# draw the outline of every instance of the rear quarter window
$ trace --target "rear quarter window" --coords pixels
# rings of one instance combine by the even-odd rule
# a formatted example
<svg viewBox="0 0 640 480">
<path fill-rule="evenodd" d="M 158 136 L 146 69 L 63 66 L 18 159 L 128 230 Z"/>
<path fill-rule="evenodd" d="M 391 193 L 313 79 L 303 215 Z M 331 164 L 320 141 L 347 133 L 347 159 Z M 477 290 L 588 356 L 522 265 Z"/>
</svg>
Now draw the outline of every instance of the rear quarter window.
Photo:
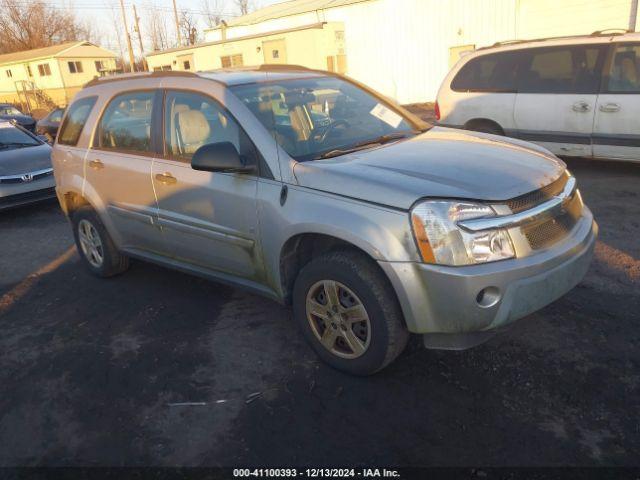
<svg viewBox="0 0 640 480">
<path fill-rule="evenodd" d="M 451 87 L 454 91 L 463 92 L 490 92 L 503 93 L 515 92 L 517 80 L 517 66 L 521 56 L 520 52 L 503 52 L 505 53 L 488 54 L 469 60 L 460 70 L 452 81 Z"/>
<path fill-rule="evenodd" d="M 73 146 L 77 145 L 80 136 L 87 120 L 98 98 L 94 96 L 84 98 L 76 101 L 69 107 L 69 111 L 60 128 L 60 133 L 57 141 L 59 144 Z"/>
</svg>

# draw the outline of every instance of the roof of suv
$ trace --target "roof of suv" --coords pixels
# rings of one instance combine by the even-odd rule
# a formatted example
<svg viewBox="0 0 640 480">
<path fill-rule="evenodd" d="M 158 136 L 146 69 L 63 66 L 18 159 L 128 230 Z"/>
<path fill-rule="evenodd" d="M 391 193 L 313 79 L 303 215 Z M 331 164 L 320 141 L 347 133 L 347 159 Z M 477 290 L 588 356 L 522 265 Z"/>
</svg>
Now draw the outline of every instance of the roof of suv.
<svg viewBox="0 0 640 480">
<path fill-rule="evenodd" d="M 640 33 L 632 32 L 621 30 L 605 30 L 594 32 L 588 35 L 578 35 L 522 40 L 510 40 L 499 42 L 489 46 L 478 48 L 475 52 L 484 52 L 488 50 L 501 50 L 520 49 L 536 47 L 573 44 L 594 43 L 599 43 L 617 41 L 640 41 Z"/>
<path fill-rule="evenodd" d="M 227 69 L 221 69 L 195 73 L 183 71 L 140 72 L 108 76 L 94 79 L 86 84 L 85 88 L 112 82 L 137 79 L 180 76 L 185 77 L 197 77 L 209 79 L 230 86 L 258 83 L 276 80 L 307 78 L 320 76 L 329 74 L 325 72 L 295 65 L 263 65 L 254 67 L 242 67 Z"/>
</svg>

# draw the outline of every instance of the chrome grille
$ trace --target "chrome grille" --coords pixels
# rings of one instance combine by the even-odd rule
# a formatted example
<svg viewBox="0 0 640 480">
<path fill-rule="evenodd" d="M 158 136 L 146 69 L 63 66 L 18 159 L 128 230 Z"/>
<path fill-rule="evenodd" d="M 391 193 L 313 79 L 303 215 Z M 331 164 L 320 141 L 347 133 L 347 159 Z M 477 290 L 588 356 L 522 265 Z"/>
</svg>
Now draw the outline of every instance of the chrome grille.
<svg viewBox="0 0 640 480">
<path fill-rule="evenodd" d="M 532 250 L 540 250 L 552 246 L 568 236 L 577 223 L 582 211 L 583 205 L 579 193 L 574 192 L 565 208 L 565 212 L 555 217 L 540 223 L 522 227 L 522 232 L 526 238 Z"/>
<path fill-rule="evenodd" d="M 513 213 L 517 213 L 528 210 L 551 198 L 556 195 L 560 194 L 563 190 L 569 178 L 567 173 L 565 171 L 560 178 L 548 185 L 540 189 L 520 196 L 507 201 L 505 204 L 510 208 Z"/>
<path fill-rule="evenodd" d="M 0 184 L 18 184 L 27 183 L 40 180 L 49 176 L 53 175 L 53 169 L 46 169 L 38 171 L 29 173 L 7 176 L 0 176 Z M 26 176 L 29 179 L 25 179 Z"/>
</svg>

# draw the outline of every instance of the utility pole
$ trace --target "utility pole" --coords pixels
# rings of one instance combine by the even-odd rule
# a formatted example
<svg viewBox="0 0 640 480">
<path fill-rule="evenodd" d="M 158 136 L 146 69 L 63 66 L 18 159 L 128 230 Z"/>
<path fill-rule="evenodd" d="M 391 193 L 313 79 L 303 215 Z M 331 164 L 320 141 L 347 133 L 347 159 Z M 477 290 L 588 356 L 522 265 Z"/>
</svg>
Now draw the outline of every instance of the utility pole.
<svg viewBox="0 0 640 480">
<path fill-rule="evenodd" d="M 124 7 L 123 0 L 120 0 L 121 11 L 122 13 L 123 21 L 128 48 L 130 64 L 131 72 L 135 72 L 135 60 L 131 41 L 131 37 L 129 33 L 127 24 L 125 11 Z"/>
<path fill-rule="evenodd" d="M 135 32 L 137 32 L 139 43 L 140 53 L 145 71 L 149 70 L 148 69 L 145 56 L 144 55 L 144 50 L 143 45 L 139 23 L 139 18 L 137 15 L 137 11 L 134 3 L 133 8 L 135 27 Z"/>
<path fill-rule="evenodd" d="M 629 22 L 629 31 L 634 32 L 635 32 L 637 19 L 638 5 L 638 0 L 631 0 L 631 6 Z"/>
<path fill-rule="evenodd" d="M 177 36 L 178 40 L 178 46 L 182 46 L 182 41 L 180 29 L 180 25 L 177 8 L 176 4 L 176 0 L 173 0 L 173 6 L 175 19 Z"/>
</svg>

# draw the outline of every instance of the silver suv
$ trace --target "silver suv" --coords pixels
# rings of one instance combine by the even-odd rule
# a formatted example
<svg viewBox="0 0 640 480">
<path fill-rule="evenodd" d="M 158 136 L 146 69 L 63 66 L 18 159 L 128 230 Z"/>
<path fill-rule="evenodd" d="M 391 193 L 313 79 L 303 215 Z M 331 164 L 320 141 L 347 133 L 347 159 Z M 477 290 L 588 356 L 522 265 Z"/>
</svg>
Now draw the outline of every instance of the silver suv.
<svg viewBox="0 0 640 480">
<path fill-rule="evenodd" d="M 82 90 L 67 110 L 53 154 L 57 193 L 62 208 L 71 220 L 78 250 L 90 271 L 103 278 L 126 271 L 130 258 L 139 258 L 243 287 L 293 306 L 294 317 L 311 346 L 324 361 L 341 370 L 362 375 L 380 371 L 402 352 L 411 333 L 421 334 L 428 348 L 461 349 L 477 345 L 505 326 L 559 298 L 583 278 L 592 257 L 597 227 L 564 163 L 539 146 L 491 135 L 430 126 L 352 79 L 299 67 L 273 67 L 201 73 L 163 72 L 96 79 Z"/>
</svg>

